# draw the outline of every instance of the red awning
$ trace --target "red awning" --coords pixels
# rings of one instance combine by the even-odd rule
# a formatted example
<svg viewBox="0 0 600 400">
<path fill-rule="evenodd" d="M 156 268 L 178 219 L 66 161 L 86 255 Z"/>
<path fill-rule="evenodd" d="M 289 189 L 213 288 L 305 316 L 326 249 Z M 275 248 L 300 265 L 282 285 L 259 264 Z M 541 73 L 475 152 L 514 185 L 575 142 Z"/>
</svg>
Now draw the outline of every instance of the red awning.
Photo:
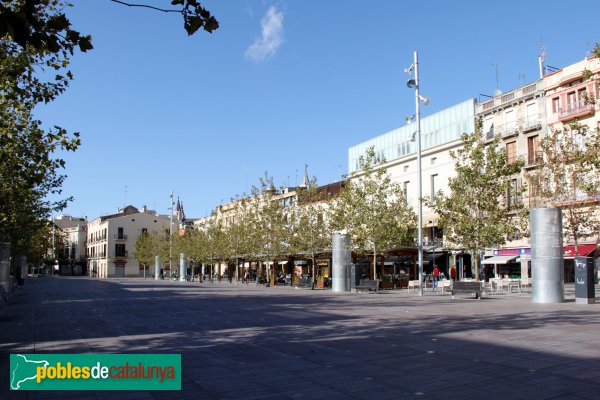
<svg viewBox="0 0 600 400">
<path fill-rule="evenodd" d="M 581 244 L 577 246 L 579 251 L 579 256 L 587 256 L 595 250 L 597 246 L 596 244 Z M 564 247 L 563 252 L 564 250 L 564 258 L 574 258 L 576 254 L 574 245 L 569 245 Z"/>
</svg>

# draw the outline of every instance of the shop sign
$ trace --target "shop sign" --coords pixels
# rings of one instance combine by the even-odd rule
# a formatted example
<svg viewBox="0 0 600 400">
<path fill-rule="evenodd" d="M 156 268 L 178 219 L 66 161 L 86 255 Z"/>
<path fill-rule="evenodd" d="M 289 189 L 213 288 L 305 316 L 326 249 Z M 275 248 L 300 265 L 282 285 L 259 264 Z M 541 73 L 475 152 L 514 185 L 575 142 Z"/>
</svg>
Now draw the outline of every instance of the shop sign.
<svg viewBox="0 0 600 400">
<path fill-rule="evenodd" d="M 515 255 L 520 255 L 531 254 L 531 248 L 517 248 L 515 249 L 502 249 L 494 250 L 493 253 L 494 256 Z"/>
</svg>

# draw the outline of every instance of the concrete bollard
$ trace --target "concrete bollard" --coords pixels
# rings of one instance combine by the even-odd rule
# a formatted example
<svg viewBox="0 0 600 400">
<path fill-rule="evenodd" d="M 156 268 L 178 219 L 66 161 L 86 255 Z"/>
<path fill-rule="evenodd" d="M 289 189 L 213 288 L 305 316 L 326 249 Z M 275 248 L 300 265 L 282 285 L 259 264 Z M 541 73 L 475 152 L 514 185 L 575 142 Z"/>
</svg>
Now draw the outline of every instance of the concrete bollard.
<svg viewBox="0 0 600 400">
<path fill-rule="evenodd" d="M 155 256 L 155 268 L 154 279 L 159 281 L 160 277 L 161 263 L 160 258 L 159 256 Z"/>
<path fill-rule="evenodd" d="M 563 260 L 562 215 L 561 210 L 557 208 L 538 208 L 531 211 L 532 272 L 532 303 L 560 303 L 564 301 L 564 264 Z"/>
<path fill-rule="evenodd" d="M 340 233 L 333 233 L 332 254 L 332 292 L 346 292 L 350 291 L 350 277 L 351 255 L 351 251 L 350 247 L 351 241 L 349 235 Z"/>
</svg>

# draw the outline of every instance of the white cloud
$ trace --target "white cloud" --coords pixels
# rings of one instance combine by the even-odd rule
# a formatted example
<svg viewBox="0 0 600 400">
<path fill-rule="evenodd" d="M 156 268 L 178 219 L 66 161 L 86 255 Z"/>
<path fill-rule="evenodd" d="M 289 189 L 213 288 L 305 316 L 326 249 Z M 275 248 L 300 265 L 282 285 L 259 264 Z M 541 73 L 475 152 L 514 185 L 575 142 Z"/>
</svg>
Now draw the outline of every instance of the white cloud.
<svg viewBox="0 0 600 400">
<path fill-rule="evenodd" d="M 261 20 L 262 31 L 261 36 L 255 40 L 253 44 L 246 49 L 245 56 L 248 59 L 257 62 L 263 61 L 275 54 L 283 42 L 283 12 L 278 11 L 274 6 L 271 6 L 265 15 Z"/>
</svg>

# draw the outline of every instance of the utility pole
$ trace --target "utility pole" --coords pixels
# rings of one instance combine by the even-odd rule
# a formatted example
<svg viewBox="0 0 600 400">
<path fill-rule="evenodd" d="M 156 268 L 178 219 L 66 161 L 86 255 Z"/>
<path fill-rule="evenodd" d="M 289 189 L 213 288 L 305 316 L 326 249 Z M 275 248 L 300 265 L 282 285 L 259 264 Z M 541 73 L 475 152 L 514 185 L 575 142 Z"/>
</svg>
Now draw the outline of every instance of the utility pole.
<svg viewBox="0 0 600 400">
<path fill-rule="evenodd" d="M 169 240 L 169 261 L 170 275 L 170 279 L 172 276 L 173 271 L 172 268 L 172 246 L 173 224 L 173 191 L 171 191 L 170 200 L 170 208 L 169 206 L 170 214 L 170 219 Z"/>
</svg>

